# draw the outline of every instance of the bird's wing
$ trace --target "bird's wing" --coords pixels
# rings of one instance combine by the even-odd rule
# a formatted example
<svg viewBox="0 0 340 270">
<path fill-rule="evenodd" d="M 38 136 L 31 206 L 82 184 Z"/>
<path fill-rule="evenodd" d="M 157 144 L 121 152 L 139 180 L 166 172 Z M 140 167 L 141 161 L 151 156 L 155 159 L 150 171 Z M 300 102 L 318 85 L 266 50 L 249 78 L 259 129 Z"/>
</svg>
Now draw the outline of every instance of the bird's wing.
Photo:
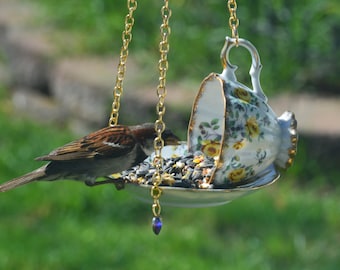
<svg viewBox="0 0 340 270">
<path fill-rule="evenodd" d="M 133 149 L 136 143 L 136 141 L 129 128 L 125 126 L 116 126 L 112 127 L 107 127 L 92 133 L 78 140 L 69 143 L 61 147 L 56 149 L 47 155 L 38 158 L 35 160 L 52 161 L 63 161 L 81 159 L 83 159 L 118 157 L 124 155 Z"/>
</svg>

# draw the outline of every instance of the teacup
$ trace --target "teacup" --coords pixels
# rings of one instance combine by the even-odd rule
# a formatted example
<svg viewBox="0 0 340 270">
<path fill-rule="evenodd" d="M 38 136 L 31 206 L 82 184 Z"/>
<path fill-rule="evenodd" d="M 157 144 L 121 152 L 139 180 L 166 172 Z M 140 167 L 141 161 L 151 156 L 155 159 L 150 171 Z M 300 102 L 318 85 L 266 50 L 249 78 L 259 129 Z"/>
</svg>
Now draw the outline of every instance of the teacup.
<svg viewBox="0 0 340 270">
<path fill-rule="evenodd" d="M 278 118 L 268 104 L 267 99 L 261 88 L 259 77 L 262 66 L 257 50 L 249 41 L 242 39 L 237 40 L 227 37 L 221 56 L 224 69 L 221 75 L 213 73 L 204 79 L 194 102 L 188 130 L 188 149 L 192 152 L 199 150 L 208 156 L 214 157 L 216 161 L 215 171 L 211 177 L 211 181 L 215 187 L 230 187 L 237 186 L 254 181 L 256 175 L 274 163 L 277 167 L 286 168 L 292 164 L 296 152 L 297 138 L 296 128 L 297 124 L 293 113 L 285 112 Z M 235 74 L 236 67 L 229 62 L 229 50 L 237 45 L 245 48 L 251 53 L 252 61 L 250 72 L 253 90 L 237 81 Z"/>
</svg>

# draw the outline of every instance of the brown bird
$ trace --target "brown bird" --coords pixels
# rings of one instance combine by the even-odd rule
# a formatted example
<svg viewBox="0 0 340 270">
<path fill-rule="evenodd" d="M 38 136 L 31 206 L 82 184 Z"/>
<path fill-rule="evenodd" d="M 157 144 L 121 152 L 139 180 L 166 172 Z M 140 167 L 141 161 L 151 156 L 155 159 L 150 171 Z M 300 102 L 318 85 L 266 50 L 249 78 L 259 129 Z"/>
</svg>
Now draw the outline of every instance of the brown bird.
<svg viewBox="0 0 340 270">
<path fill-rule="evenodd" d="M 69 143 L 52 151 L 47 155 L 35 159 L 41 161 L 50 161 L 49 163 L 31 172 L 0 185 L 0 191 L 3 192 L 34 181 L 44 180 L 51 181 L 61 179 L 72 179 L 82 181 L 91 186 L 102 182 L 96 182 L 97 177 L 102 177 L 125 170 L 136 165 L 142 161 L 153 152 L 153 144 L 156 134 L 154 124 L 150 123 L 146 123 L 141 125 L 129 126 L 118 125 L 101 129 L 90 134 L 78 140 Z M 179 140 L 168 128 L 161 134 L 165 145 L 177 145 Z"/>
</svg>

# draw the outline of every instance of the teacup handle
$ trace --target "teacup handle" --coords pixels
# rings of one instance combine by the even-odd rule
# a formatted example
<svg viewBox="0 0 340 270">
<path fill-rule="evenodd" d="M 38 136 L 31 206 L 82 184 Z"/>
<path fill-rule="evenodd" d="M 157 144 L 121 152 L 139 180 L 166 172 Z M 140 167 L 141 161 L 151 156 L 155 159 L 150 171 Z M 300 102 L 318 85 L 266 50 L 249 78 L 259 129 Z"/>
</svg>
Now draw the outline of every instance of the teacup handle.
<svg viewBox="0 0 340 270">
<path fill-rule="evenodd" d="M 249 73 L 250 75 L 254 93 L 267 102 L 267 98 L 262 89 L 260 83 L 260 74 L 262 67 L 259 55 L 257 50 L 253 44 L 246 40 L 241 38 L 237 40 L 235 38 L 231 38 L 227 36 L 226 41 L 222 49 L 221 54 L 221 60 L 223 68 L 224 69 L 221 76 L 226 78 L 228 80 L 232 81 L 237 82 L 237 79 L 235 73 L 237 66 L 230 63 L 229 56 L 230 49 L 236 46 L 241 46 L 247 49 L 251 55 L 252 60 L 252 64 Z"/>
</svg>

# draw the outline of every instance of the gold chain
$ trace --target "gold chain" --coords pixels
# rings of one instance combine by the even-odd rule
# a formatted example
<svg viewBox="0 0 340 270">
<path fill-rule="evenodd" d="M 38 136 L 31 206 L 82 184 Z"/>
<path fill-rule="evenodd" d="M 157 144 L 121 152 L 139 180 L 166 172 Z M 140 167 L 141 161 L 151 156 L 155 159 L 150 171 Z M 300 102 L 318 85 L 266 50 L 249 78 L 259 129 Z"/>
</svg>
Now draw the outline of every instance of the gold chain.
<svg viewBox="0 0 340 270">
<path fill-rule="evenodd" d="M 123 92 L 123 81 L 125 76 L 126 68 L 126 63 L 129 51 L 128 50 L 129 45 L 132 39 L 132 30 L 134 23 L 134 19 L 133 14 L 137 7 L 137 0 L 127 0 L 128 13 L 125 18 L 125 28 L 122 34 L 122 44 L 117 72 L 116 83 L 113 91 L 113 95 L 114 99 L 112 105 L 112 109 L 109 121 L 109 126 L 117 125 L 118 121 L 120 105 L 120 98 Z"/>
<path fill-rule="evenodd" d="M 158 104 L 157 102 L 156 110 L 158 118 L 155 122 L 155 129 L 157 136 L 154 141 L 154 145 L 155 155 L 153 161 L 153 165 L 155 166 L 156 170 L 153 176 L 153 186 L 151 190 L 151 195 L 153 199 L 152 211 L 155 217 L 159 217 L 161 210 L 159 199 L 162 191 L 159 187 L 162 181 L 161 171 L 163 163 L 163 159 L 161 155 L 161 152 L 164 145 L 164 142 L 162 138 L 162 134 L 165 129 L 165 124 L 163 120 L 163 117 L 165 113 L 165 105 L 164 103 L 167 92 L 166 91 L 166 78 L 168 67 L 168 60 L 167 58 L 169 50 L 169 45 L 168 38 L 171 32 L 171 29 L 169 25 L 169 19 L 171 16 L 171 10 L 168 4 L 169 0 L 164 0 L 164 4 L 161 9 L 162 19 L 162 23 L 160 27 L 161 40 L 159 44 L 160 59 L 158 63 L 159 75 L 159 84 L 157 88 Z"/>
<path fill-rule="evenodd" d="M 236 45 L 238 45 L 238 41 L 239 37 L 238 32 L 239 20 L 237 17 L 236 13 L 237 9 L 237 5 L 236 0 L 228 0 L 228 7 L 230 15 L 229 20 L 229 26 L 231 30 L 232 34 L 232 37 L 236 39 Z"/>
</svg>

